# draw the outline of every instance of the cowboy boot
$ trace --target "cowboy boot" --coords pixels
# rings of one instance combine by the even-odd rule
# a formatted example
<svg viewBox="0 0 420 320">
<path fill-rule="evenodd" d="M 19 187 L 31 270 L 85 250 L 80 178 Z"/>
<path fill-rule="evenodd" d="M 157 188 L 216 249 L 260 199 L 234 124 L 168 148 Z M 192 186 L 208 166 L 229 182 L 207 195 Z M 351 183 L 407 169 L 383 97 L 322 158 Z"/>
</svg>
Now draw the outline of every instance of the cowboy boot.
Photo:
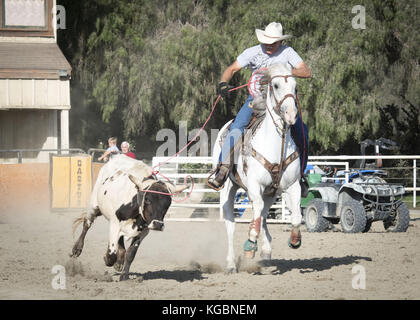
<svg viewBox="0 0 420 320">
<path fill-rule="evenodd" d="M 229 173 L 233 166 L 234 165 L 235 153 L 241 145 L 241 139 L 238 139 L 237 143 L 230 149 L 229 154 L 218 166 L 218 171 L 215 177 L 213 178 L 208 178 L 208 179 L 207 183 L 209 187 L 217 191 L 221 190 L 223 188 L 224 184 L 227 179 L 229 175 Z"/>
</svg>

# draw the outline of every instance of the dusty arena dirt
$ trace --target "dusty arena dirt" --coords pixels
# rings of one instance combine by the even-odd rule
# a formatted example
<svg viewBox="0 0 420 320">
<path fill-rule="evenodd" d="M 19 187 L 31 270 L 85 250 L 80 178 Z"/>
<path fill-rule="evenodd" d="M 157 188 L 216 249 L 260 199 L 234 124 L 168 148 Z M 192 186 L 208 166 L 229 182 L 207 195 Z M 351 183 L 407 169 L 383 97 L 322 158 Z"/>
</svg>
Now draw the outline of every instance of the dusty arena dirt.
<svg viewBox="0 0 420 320">
<path fill-rule="evenodd" d="M 381 223 L 374 223 L 372 230 L 365 234 L 345 234 L 341 232 L 309 233 L 304 230 L 302 247 L 297 250 L 290 249 L 287 244 L 289 229 L 288 225 L 270 224 L 269 228 L 273 237 L 273 252 L 271 262 L 259 263 L 259 250 L 253 263 L 239 262 L 240 271 L 236 274 L 225 274 L 226 235 L 223 222 L 183 222 L 167 221 L 164 232 L 152 232 L 144 241 L 131 267 L 130 281 L 118 282 L 119 275 L 114 269 L 105 266 L 103 260 L 108 238 L 108 222 L 100 216 L 87 234 L 83 254 L 77 259 L 68 258 L 74 241 L 72 234 L 72 221 L 80 214 L 73 212 L 54 213 L 34 208 L 31 212 L 0 212 L 0 299 L 193 299 L 237 299 L 241 300 L 280 299 L 420 299 L 420 218 L 412 218 L 407 233 L 386 233 Z M 248 224 L 237 224 L 235 235 L 237 255 L 241 255 L 248 228 Z M 57 268 L 65 269 L 65 289 L 54 289 Z M 355 289 L 353 284 L 360 285 L 361 270 L 365 271 L 365 288 Z"/>
</svg>

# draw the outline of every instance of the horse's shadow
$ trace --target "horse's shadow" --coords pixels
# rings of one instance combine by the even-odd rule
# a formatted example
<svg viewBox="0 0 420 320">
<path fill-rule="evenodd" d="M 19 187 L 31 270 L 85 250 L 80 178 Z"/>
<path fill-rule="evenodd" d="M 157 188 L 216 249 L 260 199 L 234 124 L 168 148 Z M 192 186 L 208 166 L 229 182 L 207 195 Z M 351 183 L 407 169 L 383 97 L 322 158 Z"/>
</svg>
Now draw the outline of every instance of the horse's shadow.
<svg viewBox="0 0 420 320">
<path fill-rule="evenodd" d="M 197 270 L 160 270 L 156 271 L 149 271 L 145 273 L 129 273 L 129 275 L 133 275 L 137 278 L 142 277 L 143 280 L 153 280 L 160 279 L 171 280 L 175 280 L 179 282 L 183 282 L 197 280 L 202 280 L 206 279 L 201 271 Z"/>
<path fill-rule="evenodd" d="M 298 269 L 300 273 L 307 273 L 327 270 L 337 266 L 358 264 L 362 261 L 372 261 L 371 257 L 353 256 L 345 256 L 343 257 L 330 257 L 290 260 L 284 259 L 262 260 L 257 263 L 262 267 L 275 267 L 277 268 L 270 273 L 274 275 L 279 275 L 295 269 Z M 155 280 L 159 279 L 170 280 L 175 280 L 179 282 L 184 282 L 196 280 L 203 280 L 207 278 L 203 276 L 203 272 L 199 270 L 190 270 L 167 270 L 149 271 L 145 273 L 129 273 L 130 276 L 135 276 L 135 278 L 141 278 L 144 280 Z"/>
<path fill-rule="evenodd" d="M 300 273 L 308 273 L 312 272 L 328 270 L 335 266 L 349 265 L 356 264 L 363 260 L 366 261 L 372 261 L 371 257 L 351 256 L 346 256 L 342 257 L 328 257 L 318 258 L 304 259 L 290 260 L 282 259 L 264 260 L 259 262 L 260 265 L 264 267 L 275 267 L 277 268 L 270 273 L 275 274 L 281 274 L 285 273 L 294 269 L 298 269 Z"/>
</svg>

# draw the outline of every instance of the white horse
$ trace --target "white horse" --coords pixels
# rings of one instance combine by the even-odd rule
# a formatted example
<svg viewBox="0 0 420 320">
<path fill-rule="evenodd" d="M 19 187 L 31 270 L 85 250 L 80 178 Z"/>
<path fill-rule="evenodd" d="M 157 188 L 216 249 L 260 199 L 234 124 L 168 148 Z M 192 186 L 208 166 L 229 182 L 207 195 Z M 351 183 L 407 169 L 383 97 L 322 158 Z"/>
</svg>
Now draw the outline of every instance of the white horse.
<svg viewBox="0 0 420 320">
<path fill-rule="evenodd" d="M 249 238 L 244 245 L 245 256 L 253 258 L 258 247 L 257 240 L 260 236 L 262 241 L 261 257 L 267 260 L 271 259 L 271 240 L 266 221 L 268 211 L 274 200 L 275 195 L 265 195 L 264 191 L 276 178 L 280 179 L 275 186 L 278 192 L 284 192 L 286 204 L 291 211 L 292 230 L 288 245 L 293 248 L 298 248 L 301 243 L 301 235 L 299 229 L 302 219 L 300 208 L 301 188 L 299 183 L 300 173 L 300 161 L 297 152 L 297 148 L 291 136 L 290 127 L 296 122 L 297 113 L 295 92 L 296 82 L 291 75 L 291 66 L 279 64 L 270 67 L 264 72 L 260 82 L 266 95 L 254 98 L 252 102 L 254 108 L 262 104 L 266 109 L 265 116 L 258 130 L 250 141 L 251 152 L 245 153 L 241 151 L 235 160 L 237 173 L 253 205 L 253 217 L 249 231 Z M 237 272 L 233 241 L 235 228 L 234 205 L 234 198 L 240 184 L 231 172 L 225 186 L 220 193 L 220 200 L 223 207 L 224 216 L 228 239 L 227 272 Z M 213 167 L 216 168 L 221 148 L 219 142 L 222 137 L 224 129 L 228 126 L 229 122 L 220 131 L 213 150 Z M 275 164 L 280 172 L 276 177 L 267 170 Z M 287 158 L 289 163 L 285 164 Z"/>
</svg>

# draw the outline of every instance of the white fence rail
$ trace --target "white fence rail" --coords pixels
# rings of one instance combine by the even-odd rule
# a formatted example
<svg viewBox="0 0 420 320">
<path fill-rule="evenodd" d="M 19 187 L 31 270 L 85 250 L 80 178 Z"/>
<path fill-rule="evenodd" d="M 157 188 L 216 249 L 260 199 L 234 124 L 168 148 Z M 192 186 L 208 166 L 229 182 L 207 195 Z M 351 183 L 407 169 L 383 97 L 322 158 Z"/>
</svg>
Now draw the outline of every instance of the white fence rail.
<svg viewBox="0 0 420 320">
<path fill-rule="evenodd" d="M 174 157 L 167 162 L 168 157 L 153 157 L 153 166 L 161 164 L 159 168 L 160 172 L 176 183 L 179 179 L 183 179 L 190 175 L 195 181 L 207 179 L 211 168 L 212 157 Z M 373 160 L 380 159 L 384 160 L 389 159 L 408 160 L 412 161 L 412 177 L 413 185 L 404 187 L 408 191 L 413 191 L 413 207 L 416 207 L 416 191 L 420 191 L 420 189 L 417 185 L 416 181 L 417 177 L 417 161 L 420 157 L 419 155 L 411 156 L 388 156 L 384 155 L 380 156 L 351 156 L 342 155 L 338 156 L 309 156 L 309 160 L 308 164 L 327 166 L 342 166 L 346 172 L 345 179 L 347 182 L 348 176 L 347 172 L 350 170 L 349 160 Z M 188 203 L 173 203 L 171 207 L 178 208 L 189 208 L 202 209 L 207 208 L 219 210 L 219 220 L 223 219 L 223 213 L 222 208 L 219 202 L 202 203 L 191 201 Z M 282 199 L 273 204 L 272 209 L 281 209 L 282 214 L 280 219 L 268 219 L 267 222 L 272 223 L 285 223 L 290 222 L 290 213 Z M 207 187 L 205 183 L 198 184 L 197 181 L 192 194 L 211 193 L 217 192 Z M 207 170 L 189 170 L 185 173 L 180 166 L 187 164 L 200 164 L 209 166 Z M 177 218 L 168 218 L 171 220 L 188 221 L 192 220 L 197 221 L 207 221 L 210 219 L 200 218 L 195 218 L 183 217 Z M 244 208 L 247 209 L 253 208 L 251 204 L 235 204 L 236 209 Z M 235 219 L 239 222 L 248 222 L 251 220 L 242 217 Z M 188 189 L 183 192 L 187 193 L 191 190 Z M 241 188 L 238 192 L 244 191 Z"/>
<path fill-rule="evenodd" d="M 170 158 L 162 157 L 154 157 L 152 163 L 153 167 L 159 164 L 163 164 L 159 167 L 159 171 L 166 177 L 176 183 L 178 179 L 183 179 L 188 176 L 194 179 L 207 179 L 211 168 L 212 161 L 212 157 L 175 157 L 166 162 Z M 223 220 L 223 211 L 220 202 L 204 203 L 175 203 L 170 206 L 176 208 L 214 208 L 219 210 L 218 220 Z M 179 173 L 179 164 L 200 164 L 209 165 L 209 170 L 205 173 L 190 172 L 186 173 Z M 286 207 L 283 200 L 279 203 L 274 203 L 271 209 L 281 209 L 282 215 L 282 219 L 269 219 L 266 221 L 273 223 L 284 223 L 290 221 L 290 213 Z M 218 191 L 208 188 L 198 188 L 194 187 L 193 193 L 215 193 Z M 210 219 L 186 218 L 170 218 L 167 220 L 188 221 L 192 220 L 197 221 L 207 221 Z M 253 208 L 251 204 L 237 204 L 233 205 L 235 209 L 248 209 Z M 234 219 L 239 222 L 250 222 L 251 219 L 239 218 Z M 189 193 L 191 189 L 186 189 L 183 193 Z M 239 189 L 237 193 L 244 192 L 244 189 Z"/>
</svg>

